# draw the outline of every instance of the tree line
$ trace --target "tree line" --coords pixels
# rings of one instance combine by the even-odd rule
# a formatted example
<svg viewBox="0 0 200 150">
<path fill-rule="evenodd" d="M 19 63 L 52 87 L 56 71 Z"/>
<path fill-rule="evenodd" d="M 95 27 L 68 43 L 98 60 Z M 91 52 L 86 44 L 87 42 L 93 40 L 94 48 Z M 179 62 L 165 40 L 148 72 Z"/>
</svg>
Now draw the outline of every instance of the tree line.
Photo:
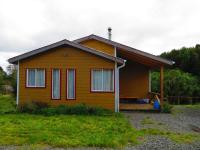
<svg viewBox="0 0 200 150">
<path fill-rule="evenodd" d="M 174 49 L 169 52 L 165 52 L 160 55 L 160 57 L 168 59 L 175 61 L 175 63 L 172 67 L 168 68 L 165 69 L 164 74 L 164 92 L 165 96 L 187 96 L 196 97 L 196 96 L 200 97 L 200 45 L 197 44 L 195 47 L 183 47 L 179 49 Z M 152 91 L 158 92 L 160 91 L 159 86 L 159 76 L 160 76 L 159 72 L 153 70 L 152 75 Z"/>
</svg>

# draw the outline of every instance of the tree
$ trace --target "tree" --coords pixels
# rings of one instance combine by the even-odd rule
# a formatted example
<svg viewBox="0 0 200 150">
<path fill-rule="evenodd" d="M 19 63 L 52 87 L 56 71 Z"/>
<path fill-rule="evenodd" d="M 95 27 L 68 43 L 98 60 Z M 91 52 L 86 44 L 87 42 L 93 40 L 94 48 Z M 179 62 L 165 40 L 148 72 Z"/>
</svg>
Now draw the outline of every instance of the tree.
<svg viewBox="0 0 200 150">
<path fill-rule="evenodd" d="M 7 73 L 6 80 L 7 84 L 13 87 L 13 94 L 16 95 L 17 89 L 17 71 L 16 66 L 12 65 L 9 65 L 7 68 L 8 75 Z"/>
<path fill-rule="evenodd" d="M 165 96 L 200 96 L 200 92 L 199 81 L 197 77 L 189 73 L 186 73 L 177 69 L 173 69 L 169 70 L 165 70 L 164 73 L 164 92 Z M 152 91 L 157 92 L 159 92 L 160 83 L 159 81 L 160 73 L 158 72 L 153 72 L 152 75 Z"/>
<path fill-rule="evenodd" d="M 180 70 L 191 73 L 195 75 L 196 75 L 200 76 L 200 45 L 197 44 L 195 47 L 188 47 L 190 48 L 183 47 L 180 49 L 173 49 L 173 50 L 169 52 L 165 52 L 160 55 L 161 57 L 173 60 L 176 63 L 173 66 L 174 70 L 176 68 L 182 69 Z"/>
<path fill-rule="evenodd" d="M 4 91 L 3 85 L 4 86 L 5 85 L 6 75 L 6 74 L 2 68 L 1 66 L 0 69 L 0 93 L 1 95 Z"/>
</svg>

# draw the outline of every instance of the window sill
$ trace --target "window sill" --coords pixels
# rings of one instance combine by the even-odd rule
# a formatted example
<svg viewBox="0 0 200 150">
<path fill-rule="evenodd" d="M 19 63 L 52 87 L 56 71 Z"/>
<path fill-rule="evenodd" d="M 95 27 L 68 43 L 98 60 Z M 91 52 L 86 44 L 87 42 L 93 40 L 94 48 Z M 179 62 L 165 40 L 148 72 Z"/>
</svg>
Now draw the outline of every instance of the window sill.
<svg viewBox="0 0 200 150">
<path fill-rule="evenodd" d="M 77 99 L 75 98 L 68 98 L 66 100 L 72 101 Z"/>
<path fill-rule="evenodd" d="M 91 93 L 114 93 L 116 91 L 91 91 Z"/>
<path fill-rule="evenodd" d="M 51 98 L 51 100 L 56 101 L 62 100 L 60 99 L 62 98 L 57 99 L 53 98 Z"/>
<path fill-rule="evenodd" d="M 42 87 L 36 86 L 37 87 L 33 86 L 26 86 L 26 88 L 46 88 L 46 86 L 40 86 Z"/>
</svg>

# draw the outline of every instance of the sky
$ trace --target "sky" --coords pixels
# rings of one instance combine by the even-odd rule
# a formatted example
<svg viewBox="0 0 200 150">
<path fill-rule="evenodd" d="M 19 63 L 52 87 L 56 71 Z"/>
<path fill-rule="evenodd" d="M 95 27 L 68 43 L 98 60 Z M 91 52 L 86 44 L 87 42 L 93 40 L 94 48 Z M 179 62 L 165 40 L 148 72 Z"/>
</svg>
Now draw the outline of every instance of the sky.
<svg viewBox="0 0 200 150">
<path fill-rule="evenodd" d="M 94 34 L 107 38 L 107 28 L 112 27 L 112 40 L 116 41 L 152 54 L 158 55 L 165 51 L 169 51 L 175 48 L 180 48 L 184 46 L 188 47 L 193 46 L 200 42 L 200 0 L 16 0 L 0 0 L 0 65 L 5 69 L 8 64 L 7 59 L 23 53 L 64 39 L 73 40 L 87 35 Z"/>
</svg>

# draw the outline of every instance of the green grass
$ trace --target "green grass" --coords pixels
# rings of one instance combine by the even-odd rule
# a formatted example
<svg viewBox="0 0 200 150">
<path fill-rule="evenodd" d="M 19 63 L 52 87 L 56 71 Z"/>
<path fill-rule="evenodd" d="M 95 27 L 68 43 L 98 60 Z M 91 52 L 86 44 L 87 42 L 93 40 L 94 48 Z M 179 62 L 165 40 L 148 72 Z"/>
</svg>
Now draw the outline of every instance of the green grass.
<svg viewBox="0 0 200 150">
<path fill-rule="evenodd" d="M 0 95 L 0 114 L 11 113 L 17 112 L 16 111 L 15 101 L 13 97 L 9 95 Z"/>
<path fill-rule="evenodd" d="M 56 115 L 50 116 L 38 115 L 34 115 L 22 113 L 16 113 L 16 108 L 14 98 L 8 95 L 0 95 L 0 145 L 17 145 L 21 146 L 20 148 L 26 149 L 26 145 L 30 149 L 39 149 L 39 147 L 51 146 L 54 147 L 115 147 L 120 148 L 126 145 L 129 141 L 133 130 L 127 119 L 121 114 L 116 114 L 114 113 L 107 116 L 99 116 L 77 115 Z"/>
<path fill-rule="evenodd" d="M 134 132 L 133 139 L 134 137 L 133 141 L 137 141 L 137 139 L 141 139 L 142 136 L 142 140 L 145 136 L 150 135 L 157 135 L 166 137 L 170 139 L 175 142 L 180 143 L 187 143 L 189 144 L 200 140 L 200 136 L 199 134 L 191 133 L 177 133 L 165 130 L 156 129 L 150 128 L 146 129 L 136 130 Z"/>
<path fill-rule="evenodd" d="M 200 139 L 200 134 L 190 133 L 184 134 L 176 133 L 162 129 L 151 129 L 153 128 L 139 130 L 132 128 L 130 124 L 127 119 L 121 114 L 114 114 L 107 116 L 99 116 L 77 115 L 56 115 L 50 116 L 27 114 L 23 113 L 19 113 L 13 114 L 16 112 L 15 101 L 11 96 L 5 95 L 0 97 L 0 145 L 17 145 L 21 146 L 20 149 L 43 149 L 48 146 L 55 147 L 107 147 L 122 148 L 129 143 L 134 144 L 138 144 L 144 141 L 145 137 L 149 135 L 158 135 L 163 136 L 169 138 L 174 141 L 180 143 L 192 143 Z M 160 124 L 149 117 L 145 117 L 141 122 L 142 124 L 147 125 L 155 125 Z M 183 106 L 186 107 L 192 107 L 190 106 Z"/>
<path fill-rule="evenodd" d="M 199 104 L 191 105 L 174 105 L 172 110 L 172 114 L 175 115 L 179 115 L 177 114 L 183 113 L 188 110 L 192 110 L 190 111 L 196 110 L 200 110 L 200 104 L 198 103 Z"/>
<path fill-rule="evenodd" d="M 49 117 L 37 115 L 23 114 L 7 114 L 5 115 L 1 115 L 0 120 L 0 145 L 32 145 L 36 144 L 43 145 L 49 145 L 55 147 L 83 147 L 88 146 L 94 147 L 116 147 L 120 148 L 127 144 L 130 139 L 132 133 L 132 129 L 126 118 L 121 115 L 106 116 L 102 117 L 92 116 L 81 116 L 69 115 L 49 116 Z"/>
<path fill-rule="evenodd" d="M 16 145 L 36 147 L 41 146 L 64 147 L 109 147 L 122 148 L 128 144 L 128 142 L 135 144 L 140 144 L 147 135 L 158 135 L 167 137 L 176 142 L 181 143 L 191 143 L 200 140 L 200 135 L 196 134 L 182 134 L 170 132 L 170 131 L 154 129 L 145 129 L 137 130 L 131 127 L 127 120 L 123 115 L 103 116 L 92 116 L 70 115 L 47 116 L 24 114 L 6 114 L 0 116 L 0 145 Z"/>
<path fill-rule="evenodd" d="M 193 105 L 183 105 L 187 108 L 194 109 L 200 109 L 200 103 Z"/>
</svg>

